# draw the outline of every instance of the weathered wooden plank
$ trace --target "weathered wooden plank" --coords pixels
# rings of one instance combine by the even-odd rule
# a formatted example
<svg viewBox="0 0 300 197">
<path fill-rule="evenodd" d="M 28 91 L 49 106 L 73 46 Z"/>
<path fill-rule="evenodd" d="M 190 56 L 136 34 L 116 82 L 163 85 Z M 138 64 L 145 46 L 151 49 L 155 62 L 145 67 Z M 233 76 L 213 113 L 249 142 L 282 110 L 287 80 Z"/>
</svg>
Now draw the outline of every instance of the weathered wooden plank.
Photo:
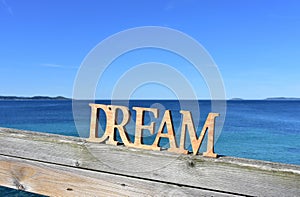
<svg viewBox="0 0 300 197">
<path fill-rule="evenodd" d="M 7 129 L 2 128 L 0 131 L 0 154 L 33 159 L 71 166 L 75 166 L 79 168 L 96 170 L 102 172 L 114 173 L 118 175 L 140 178 L 153 182 L 155 181 L 194 188 L 203 188 L 215 191 L 221 191 L 232 193 L 258 196 L 263 195 L 275 196 L 279 195 L 288 196 L 297 196 L 300 192 L 300 167 L 298 166 L 226 157 L 215 159 L 201 157 L 203 156 L 179 155 L 170 153 L 165 151 L 159 152 L 127 148 L 120 146 L 113 146 L 102 144 L 88 143 L 83 139 L 71 137 Z"/>
<path fill-rule="evenodd" d="M 15 158 L 4 156 L 0 156 L 0 185 L 26 191 L 52 196 L 165 196 L 172 196 L 176 195 L 185 196 L 196 196 L 200 195 L 207 196 L 212 196 L 216 195 L 221 196 L 229 196 L 225 194 L 193 188 L 181 187 L 175 185 L 156 182 L 115 175 L 76 168 L 61 166 L 53 164 L 47 164 L 40 162 L 35 162 L 28 160 Z"/>
</svg>

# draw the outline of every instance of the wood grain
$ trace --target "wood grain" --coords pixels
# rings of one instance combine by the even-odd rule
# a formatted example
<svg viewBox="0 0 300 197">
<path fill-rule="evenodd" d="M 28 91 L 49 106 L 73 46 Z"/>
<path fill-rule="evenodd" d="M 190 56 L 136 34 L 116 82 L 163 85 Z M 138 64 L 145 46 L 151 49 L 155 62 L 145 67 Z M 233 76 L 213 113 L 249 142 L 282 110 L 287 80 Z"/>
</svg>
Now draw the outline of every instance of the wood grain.
<svg viewBox="0 0 300 197">
<path fill-rule="evenodd" d="M 173 194 L 169 187 L 174 187 L 187 188 L 188 191 L 178 191 L 179 194 L 183 192 L 188 195 L 196 195 L 193 191 L 215 192 L 208 195 L 230 194 L 234 194 L 258 196 L 297 196 L 300 192 L 300 167 L 295 165 L 290 165 L 227 157 L 223 157 L 215 159 L 211 158 L 205 158 L 199 155 L 183 155 L 173 154 L 167 151 L 158 152 L 96 143 L 91 143 L 79 138 L 0 128 L 0 145 L 1 162 L 6 162 L 8 158 L 12 159 L 10 164 L 6 163 L 1 163 L 1 177 L 4 170 L 6 173 L 7 167 L 2 170 L 2 166 L 9 166 L 15 163 L 14 159 L 27 160 L 24 164 L 36 167 L 40 170 L 46 166 L 50 173 L 54 164 L 54 170 L 59 170 L 58 174 L 67 173 L 72 173 L 65 175 L 68 177 L 74 174 L 79 176 L 77 180 L 87 178 L 86 184 L 91 178 L 94 181 L 107 181 L 109 180 L 99 178 L 98 174 L 122 178 L 122 180 L 133 180 L 137 182 L 144 181 L 154 184 L 162 184 L 168 186 L 154 186 L 140 195 L 152 195 L 162 194 L 159 192 L 166 192 L 166 197 L 170 192 Z M 16 188 L 13 179 L 6 178 L 4 181 L 2 178 L 0 184 L 2 185 Z M 140 191 L 144 191 L 146 186 L 139 185 L 140 189 L 135 190 L 131 193 L 125 194 L 131 196 Z M 27 191 L 40 192 L 41 188 L 37 190 L 35 186 L 27 186 L 27 182 L 24 187 L 30 189 Z M 26 170 L 26 177 L 34 177 L 32 170 Z M 26 166 L 24 167 L 18 162 L 19 169 L 33 169 Z M 4 176 L 13 177 L 11 173 Z M 86 172 L 91 173 L 91 175 L 86 176 Z M 104 188 L 105 191 L 110 192 L 108 188 Z M 28 185 L 35 185 L 32 182 Z M 119 192 L 115 195 L 122 195 Z M 6 157 L 5 161 L 2 157 Z M 75 170 L 70 172 L 70 169 Z M 51 188 L 55 187 L 48 185 Z M 51 169 L 48 168 L 50 164 Z"/>
<path fill-rule="evenodd" d="M 175 185 L 137 179 L 128 177 L 120 176 L 68 167 L 52 164 L 48 164 L 3 156 L 0 156 L 0 185 L 26 191 L 52 196 L 165 196 L 172 196 L 176 195 L 185 196 L 197 196 L 195 195 L 211 196 L 215 195 L 228 196 L 228 194 L 224 194 L 211 191 L 207 191 L 193 188 L 181 187 Z"/>
</svg>

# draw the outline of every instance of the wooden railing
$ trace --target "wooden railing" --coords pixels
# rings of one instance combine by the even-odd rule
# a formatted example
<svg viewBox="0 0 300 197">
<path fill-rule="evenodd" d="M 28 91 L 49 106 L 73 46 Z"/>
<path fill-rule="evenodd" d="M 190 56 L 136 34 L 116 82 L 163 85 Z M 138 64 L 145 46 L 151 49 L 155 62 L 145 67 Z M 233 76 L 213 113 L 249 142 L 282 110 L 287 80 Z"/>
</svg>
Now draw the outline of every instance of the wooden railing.
<svg viewBox="0 0 300 197">
<path fill-rule="evenodd" d="M 0 128 L 0 185 L 12 188 L 52 196 L 177 196 L 225 196 L 229 195 L 256 196 L 298 196 L 300 192 L 300 166 L 275 163 L 229 157 L 207 158 L 200 155 L 180 155 L 164 151 L 152 151 L 88 142 L 84 139 L 72 137 L 4 128 Z"/>
</svg>

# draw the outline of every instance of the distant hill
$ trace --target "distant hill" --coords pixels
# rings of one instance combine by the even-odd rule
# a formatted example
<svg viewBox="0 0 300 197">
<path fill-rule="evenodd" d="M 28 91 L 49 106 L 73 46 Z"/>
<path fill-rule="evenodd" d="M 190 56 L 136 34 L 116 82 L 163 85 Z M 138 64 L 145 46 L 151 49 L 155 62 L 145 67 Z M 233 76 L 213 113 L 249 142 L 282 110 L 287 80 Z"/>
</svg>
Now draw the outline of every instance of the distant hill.
<svg viewBox="0 0 300 197">
<path fill-rule="evenodd" d="M 71 98 L 67 98 L 62 96 L 53 97 L 45 96 L 39 96 L 27 97 L 11 96 L 0 96 L 0 100 L 68 100 Z"/>
<path fill-rule="evenodd" d="M 245 100 L 241 98 L 231 98 L 233 99 L 229 99 L 232 100 Z"/>
<path fill-rule="evenodd" d="M 272 98 L 267 98 L 264 100 L 300 100 L 300 98 L 296 98 L 282 97 L 270 97 Z"/>
<path fill-rule="evenodd" d="M 283 100 L 300 100 L 300 98 L 290 97 L 269 97 L 271 98 L 259 99 L 249 99 L 237 98 L 233 98 L 229 100 L 237 101 L 241 100 L 239 101 L 246 100 L 271 100 L 269 101 L 276 100 L 274 101 L 280 100 L 278 101 Z"/>
</svg>

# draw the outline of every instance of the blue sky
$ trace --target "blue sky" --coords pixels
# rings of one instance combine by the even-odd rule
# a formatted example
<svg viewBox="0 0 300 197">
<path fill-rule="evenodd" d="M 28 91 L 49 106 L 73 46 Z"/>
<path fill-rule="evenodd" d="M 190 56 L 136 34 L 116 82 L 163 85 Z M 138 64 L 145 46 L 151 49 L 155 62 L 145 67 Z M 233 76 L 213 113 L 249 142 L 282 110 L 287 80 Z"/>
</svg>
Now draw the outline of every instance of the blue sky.
<svg viewBox="0 0 300 197">
<path fill-rule="evenodd" d="M 204 46 L 216 62 L 223 78 L 227 98 L 241 97 L 251 99 L 282 96 L 289 97 L 300 97 L 300 5 L 300 1 L 284 0 L 280 1 L 272 0 L 231 0 L 225 1 L 179 0 L 154 0 L 150 1 L 136 0 L 83 1 L 33 0 L 22 1 L 12 0 L 0 0 L 0 81 L 1 85 L 0 95 L 16 95 L 21 96 L 48 95 L 52 96 L 59 95 L 71 97 L 75 78 L 81 63 L 90 50 L 107 37 L 120 31 L 141 26 L 163 26 L 179 30 L 191 36 Z M 166 91 L 161 87 L 149 84 L 136 91 L 136 97 L 149 97 L 158 91 L 160 97 L 172 97 L 172 93 Z M 110 87 L 114 82 L 107 80 L 102 86 Z M 97 90 L 99 97 L 106 97 L 101 88 Z M 198 93 L 198 98 L 207 98 L 207 93 L 202 94 Z M 114 72 L 107 73 L 107 78 L 113 78 Z M 159 54 L 154 60 L 159 61 Z"/>
</svg>

